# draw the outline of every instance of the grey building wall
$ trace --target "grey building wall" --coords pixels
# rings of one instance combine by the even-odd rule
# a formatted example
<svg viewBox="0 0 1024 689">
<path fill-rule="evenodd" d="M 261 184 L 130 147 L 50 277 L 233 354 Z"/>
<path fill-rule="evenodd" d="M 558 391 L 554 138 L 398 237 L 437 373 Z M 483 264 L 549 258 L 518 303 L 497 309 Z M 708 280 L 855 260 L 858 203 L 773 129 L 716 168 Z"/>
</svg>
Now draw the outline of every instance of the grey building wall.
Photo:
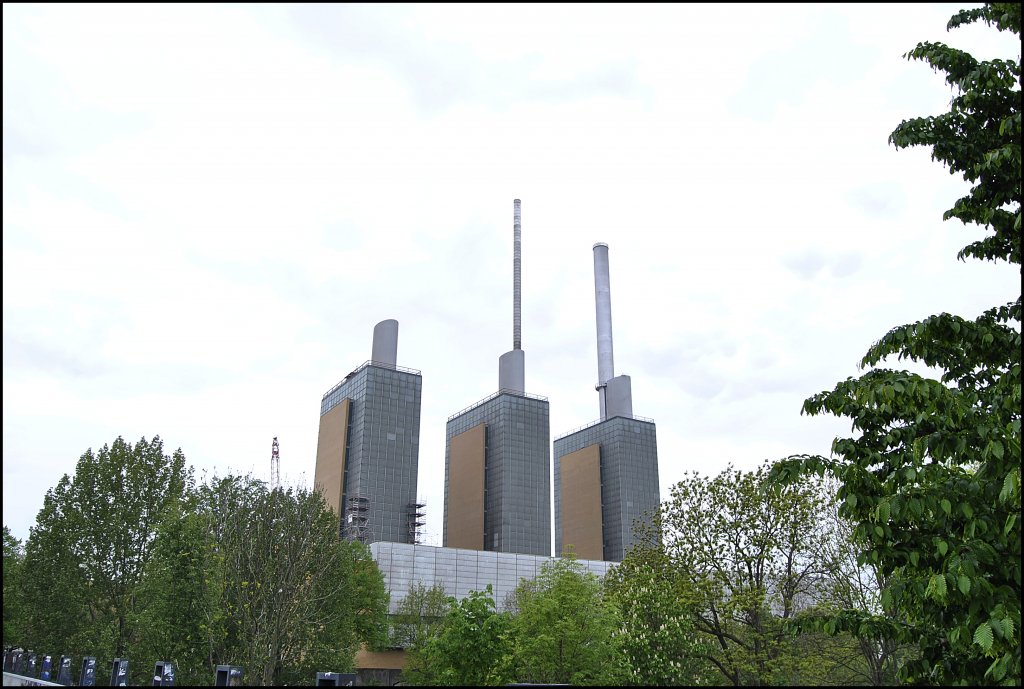
<svg viewBox="0 0 1024 689">
<path fill-rule="evenodd" d="M 561 532 L 561 490 L 560 479 L 561 457 L 594 444 L 600 444 L 602 512 L 604 536 L 604 560 L 619 562 L 636 540 L 632 523 L 637 519 L 648 520 L 660 503 L 660 492 L 657 453 L 656 428 L 652 420 L 639 418 L 615 417 L 589 425 L 554 440 L 555 554 L 562 553 Z"/>
<path fill-rule="evenodd" d="M 371 553 L 384 576 L 385 586 L 390 596 L 390 611 L 393 615 L 413 584 L 420 583 L 429 588 L 436 584 L 443 586 L 446 594 L 460 600 L 468 596 L 471 591 L 483 591 L 489 583 L 492 587 L 497 608 L 501 609 L 507 596 L 518 586 L 522 578 L 533 580 L 539 573 L 543 564 L 557 558 L 525 554 L 505 553 L 384 542 L 370 544 Z M 614 567 L 615 563 L 595 560 L 576 560 L 588 571 L 602 577 Z"/>
<path fill-rule="evenodd" d="M 502 391 L 449 418 L 446 431 L 445 476 L 445 508 L 444 523 L 447 524 L 449 503 L 460 496 L 449 494 L 450 446 L 452 437 L 468 430 L 481 423 L 486 423 L 484 530 L 484 550 L 551 556 L 550 463 L 550 435 L 549 404 L 546 398 Z M 447 546 L 447 531 L 443 541 Z"/>
<path fill-rule="evenodd" d="M 409 527 L 409 505 L 417 499 L 418 459 L 422 378 L 419 371 L 398 367 L 378 366 L 368 362 L 350 374 L 322 398 L 321 416 L 346 398 L 351 399 L 342 506 L 342 532 L 346 526 L 349 496 L 361 495 L 367 498 L 367 516 L 368 542 L 379 541 L 411 542 Z"/>
</svg>

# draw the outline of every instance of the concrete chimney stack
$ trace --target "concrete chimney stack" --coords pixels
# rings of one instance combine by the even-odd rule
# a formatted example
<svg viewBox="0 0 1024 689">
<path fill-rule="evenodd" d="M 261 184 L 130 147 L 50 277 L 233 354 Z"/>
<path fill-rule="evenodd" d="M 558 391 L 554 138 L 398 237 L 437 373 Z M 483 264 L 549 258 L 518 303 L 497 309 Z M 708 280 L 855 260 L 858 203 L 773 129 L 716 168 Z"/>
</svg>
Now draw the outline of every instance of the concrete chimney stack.
<svg viewBox="0 0 1024 689">
<path fill-rule="evenodd" d="M 514 350 L 521 350 L 521 203 L 520 199 L 514 199 L 514 246 L 513 285 L 513 346 Z"/>
<path fill-rule="evenodd" d="M 605 243 L 600 242 L 593 245 L 594 264 L 597 341 L 598 365 L 598 383 L 596 387 L 599 394 L 600 417 L 606 419 L 606 388 L 608 380 L 614 376 L 613 350 L 610 293 L 610 281 L 608 247 Z"/>
<path fill-rule="evenodd" d="M 375 363 L 395 368 L 397 360 L 398 320 L 389 319 L 379 322 L 374 328 L 371 361 Z"/>
<path fill-rule="evenodd" d="M 629 376 L 615 376 L 614 371 L 608 245 L 600 241 L 593 246 L 594 258 L 595 292 L 598 360 L 598 384 L 595 388 L 599 393 L 600 416 L 602 420 L 616 416 L 632 417 L 631 384 Z"/>
<path fill-rule="evenodd" d="M 520 199 L 514 199 L 514 206 L 513 289 L 513 349 L 499 357 L 499 390 L 508 390 L 520 393 L 525 393 L 525 354 L 521 347 L 521 204 Z"/>
<path fill-rule="evenodd" d="M 604 243 L 598 243 L 593 246 L 594 258 L 595 292 L 596 308 L 597 340 L 599 379 L 599 385 L 603 385 L 614 376 L 612 329 L 610 295 L 610 283 L 608 246 Z"/>
</svg>

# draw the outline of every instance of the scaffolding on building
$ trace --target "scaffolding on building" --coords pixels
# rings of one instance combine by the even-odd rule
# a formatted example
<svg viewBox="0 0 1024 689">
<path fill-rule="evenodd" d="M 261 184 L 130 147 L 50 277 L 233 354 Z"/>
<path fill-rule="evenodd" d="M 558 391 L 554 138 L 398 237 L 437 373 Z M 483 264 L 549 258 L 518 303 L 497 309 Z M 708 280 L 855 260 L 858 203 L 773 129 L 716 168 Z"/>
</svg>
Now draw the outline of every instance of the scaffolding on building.
<svg viewBox="0 0 1024 689">
<path fill-rule="evenodd" d="M 369 498 L 361 495 L 353 495 L 348 498 L 346 509 L 345 524 L 345 537 L 351 540 L 367 543 L 372 539 L 369 524 Z"/>
<path fill-rule="evenodd" d="M 422 530 L 425 524 L 425 510 L 426 504 L 421 497 L 420 500 L 409 503 L 408 508 L 408 533 L 409 543 L 416 545 L 421 544 L 422 534 Z"/>
</svg>

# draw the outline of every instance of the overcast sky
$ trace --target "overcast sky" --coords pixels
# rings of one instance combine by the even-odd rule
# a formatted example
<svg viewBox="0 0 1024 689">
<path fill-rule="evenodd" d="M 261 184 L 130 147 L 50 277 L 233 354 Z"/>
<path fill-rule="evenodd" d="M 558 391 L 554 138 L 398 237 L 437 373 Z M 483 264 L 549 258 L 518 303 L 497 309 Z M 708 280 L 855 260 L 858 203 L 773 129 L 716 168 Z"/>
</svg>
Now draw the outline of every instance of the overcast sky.
<svg viewBox="0 0 1024 689">
<path fill-rule="evenodd" d="M 662 496 L 689 469 L 713 475 L 730 462 L 745 470 L 792 453 L 828 453 L 833 437 L 850 431 L 847 420 L 799 415 L 803 399 L 857 373 L 856 361 L 888 328 L 943 311 L 970 317 L 1020 294 L 1016 268 L 955 260 L 956 251 L 981 233 L 940 216 L 967 187 L 920 149 L 898 151 L 886 143 L 889 132 L 904 118 L 943 112 L 952 94 L 940 75 L 900 57 L 920 40 L 939 40 L 986 57 L 1018 57 L 1019 43 L 982 26 L 945 32 L 946 21 L 961 5 L 178 5 L 3 5 L 3 519 L 17 537 L 26 538 L 46 493 L 89 447 L 160 434 L 168 451 L 180 447 L 198 473 L 249 472 L 269 478 L 271 440 L 279 437 L 284 480 L 312 484 L 321 395 L 370 356 L 373 325 L 387 318 L 399 320 L 398 364 L 423 371 L 418 491 L 428 504 L 427 544 L 442 543 L 445 419 L 498 389 L 498 356 L 512 348 L 512 199 L 522 199 L 522 334 L 528 392 L 550 398 L 551 439 L 598 418 L 592 245 L 609 244 L 615 373 L 631 375 L 634 413 L 656 420 Z"/>
</svg>

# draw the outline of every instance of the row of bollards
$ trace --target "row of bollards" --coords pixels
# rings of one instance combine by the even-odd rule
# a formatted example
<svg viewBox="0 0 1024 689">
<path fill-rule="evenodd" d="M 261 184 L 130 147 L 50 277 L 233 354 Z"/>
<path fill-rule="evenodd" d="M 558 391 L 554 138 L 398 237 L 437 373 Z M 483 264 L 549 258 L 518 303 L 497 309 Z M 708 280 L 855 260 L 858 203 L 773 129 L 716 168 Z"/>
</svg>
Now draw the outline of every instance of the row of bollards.
<svg viewBox="0 0 1024 689">
<path fill-rule="evenodd" d="M 82 659 L 77 685 L 72 678 L 72 656 L 61 655 L 55 666 L 51 655 L 42 655 L 21 649 L 9 649 L 5 652 L 3 668 L 8 672 L 61 685 L 91 687 L 96 686 L 97 659 L 93 656 L 87 656 Z M 235 665 L 217 665 L 214 686 L 243 686 L 243 667 Z M 174 687 L 176 682 L 174 662 L 158 661 L 155 665 L 151 686 Z M 315 686 L 354 686 L 356 677 L 355 673 L 317 672 Z M 111 665 L 110 686 L 128 686 L 129 661 L 125 658 L 115 658 Z"/>
<path fill-rule="evenodd" d="M 72 662 L 71 656 L 61 655 L 55 666 L 51 655 L 40 655 L 34 652 L 21 649 L 8 649 L 4 656 L 4 671 L 66 686 L 76 686 L 91 687 L 97 685 L 97 659 L 93 656 L 87 656 L 82 659 L 77 683 L 73 681 L 71 668 Z M 175 687 L 175 668 L 173 663 L 168 661 L 160 661 L 155 664 L 152 686 Z M 124 658 L 115 658 L 111 664 L 110 686 L 128 686 L 129 660 Z M 236 666 L 218 666 L 218 679 L 221 667 L 226 669 L 225 677 L 235 676 L 238 684 L 241 679 L 241 668 Z M 230 668 L 234 668 L 238 671 L 231 676 Z M 217 686 L 229 686 L 226 681 L 223 685 L 218 681 Z"/>
</svg>

